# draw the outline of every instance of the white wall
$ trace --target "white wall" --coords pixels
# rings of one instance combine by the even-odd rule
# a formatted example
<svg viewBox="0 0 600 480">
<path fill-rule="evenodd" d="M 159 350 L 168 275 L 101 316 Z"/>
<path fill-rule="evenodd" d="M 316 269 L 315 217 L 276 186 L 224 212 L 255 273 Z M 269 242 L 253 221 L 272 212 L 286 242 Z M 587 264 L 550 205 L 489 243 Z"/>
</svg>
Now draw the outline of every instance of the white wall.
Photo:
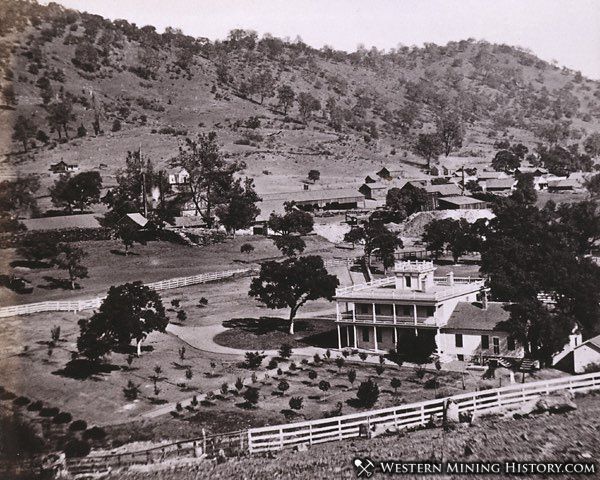
<svg viewBox="0 0 600 480">
<path fill-rule="evenodd" d="M 574 367 L 575 373 L 582 373 L 587 365 L 594 363 L 600 363 L 600 352 L 595 348 L 586 344 L 581 346 L 573 351 Z"/>
<path fill-rule="evenodd" d="M 505 357 L 522 358 L 524 354 L 524 348 L 517 342 L 515 342 L 515 350 L 508 350 L 508 344 L 507 346 L 508 334 L 505 332 L 473 331 L 462 331 L 463 343 L 463 347 L 456 347 L 455 340 L 455 335 L 462 332 L 443 332 L 440 334 L 443 354 L 452 355 L 462 355 L 466 358 L 481 355 L 486 356 L 498 356 Z M 482 335 L 489 335 L 489 348 L 483 350 L 481 346 Z M 493 337 L 498 337 L 500 350 L 498 354 L 494 353 Z"/>
</svg>

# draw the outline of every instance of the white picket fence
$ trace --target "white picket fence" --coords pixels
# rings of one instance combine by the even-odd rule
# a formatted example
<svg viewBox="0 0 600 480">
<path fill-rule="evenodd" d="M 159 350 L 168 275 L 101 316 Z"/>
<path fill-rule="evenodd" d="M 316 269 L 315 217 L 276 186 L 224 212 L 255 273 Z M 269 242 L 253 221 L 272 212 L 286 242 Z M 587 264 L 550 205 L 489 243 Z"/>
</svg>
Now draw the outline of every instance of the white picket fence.
<svg viewBox="0 0 600 480">
<path fill-rule="evenodd" d="M 95 298 L 82 300 L 64 301 L 50 301 L 4 307 L 0 308 L 0 318 L 21 315 L 43 312 L 60 311 L 70 311 L 74 312 L 98 308 L 105 297 L 105 296 Z M 156 290 L 164 290 L 177 288 L 214 281 L 252 272 L 252 268 L 246 268 L 219 272 L 212 272 L 186 277 L 181 277 L 145 284 Z"/>
<path fill-rule="evenodd" d="M 566 377 L 550 380 L 511 385 L 506 387 L 461 394 L 450 397 L 403 405 L 377 410 L 311 421 L 293 423 L 249 429 L 248 434 L 248 448 L 250 453 L 255 453 L 279 450 L 301 444 L 312 445 L 327 442 L 359 437 L 361 428 L 370 430 L 375 426 L 398 429 L 424 426 L 429 422 L 432 416 L 438 419 L 442 418 L 445 404 L 450 398 L 457 403 L 460 412 L 483 412 L 500 407 L 516 404 L 539 398 L 540 394 L 547 394 L 557 390 L 582 391 L 600 389 L 600 372 L 585 375 Z"/>
</svg>

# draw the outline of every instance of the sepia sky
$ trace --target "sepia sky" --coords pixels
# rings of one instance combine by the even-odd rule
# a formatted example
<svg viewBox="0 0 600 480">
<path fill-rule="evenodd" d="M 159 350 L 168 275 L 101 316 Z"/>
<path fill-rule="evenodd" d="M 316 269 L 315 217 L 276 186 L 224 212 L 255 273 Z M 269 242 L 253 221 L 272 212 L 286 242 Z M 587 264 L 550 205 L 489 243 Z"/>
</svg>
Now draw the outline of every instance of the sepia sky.
<svg viewBox="0 0 600 480">
<path fill-rule="evenodd" d="M 179 27 L 187 34 L 222 40 L 232 28 L 243 28 L 293 39 L 298 35 L 308 44 L 318 48 L 327 44 L 337 49 L 352 51 L 361 43 L 368 48 L 375 46 L 381 49 L 389 49 L 399 45 L 422 45 L 424 41 L 441 44 L 470 37 L 529 48 L 544 60 L 557 60 L 559 64 L 577 70 L 592 78 L 600 80 L 600 0 L 140 0 L 53 0 L 65 6 L 115 19 L 124 18 L 140 26 L 152 24 L 161 32 L 166 26 Z"/>
</svg>

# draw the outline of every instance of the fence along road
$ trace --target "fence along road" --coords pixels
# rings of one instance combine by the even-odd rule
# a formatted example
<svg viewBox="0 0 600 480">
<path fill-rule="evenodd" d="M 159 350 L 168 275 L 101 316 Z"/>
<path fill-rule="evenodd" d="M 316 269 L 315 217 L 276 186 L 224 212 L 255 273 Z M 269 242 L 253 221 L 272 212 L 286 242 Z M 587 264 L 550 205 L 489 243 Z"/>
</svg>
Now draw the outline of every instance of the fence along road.
<svg viewBox="0 0 600 480">
<path fill-rule="evenodd" d="M 493 409 L 537 399 L 540 395 L 561 390 L 578 391 L 582 392 L 600 388 L 600 372 L 584 375 L 567 377 L 469 393 L 461 394 L 450 397 L 330 418 L 305 422 L 301 422 L 250 429 L 248 433 L 248 449 L 250 453 L 274 451 L 292 447 L 299 444 L 314 444 L 359 437 L 361 425 L 365 425 L 370 429 L 376 426 L 398 429 L 425 426 L 430 420 L 432 416 L 437 419 L 442 419 L 445 403 L 450 399 L 457 403 L 460 412 L 484 412 Z"/>
<path fill-rule="evenodd" d="M 459 405 L 459 412 L 485 412 L 501 407 L 538 399 L 540 395 L 562 390 L 581 392 L 600 389 L 600 372 L 582 375 L 573 376 L 456 395 L 449 397 L 376 410 L 312 421 L 284 424 L 194 438 L 139 451 L 69 460 L 69 470 L 73 472 L 84 472 L 103 471 L 110 467 L 117 468 L 163 461 L 172 458 L 186 458 L 211 457 L 216 456 L 221 448 L 229 456 L 276 451 L 302 444 L 310 445 L 359 437 L 362 424 L 366 426 L 395 427 L 399 429 L 424 426 L 428 423 L 432 415 L 438 419 L 442 418 L 445 405 L 450 398 Z"/>
<path fill-rule="evenodd" d="M 6 307 L 0 308 L 0 318 L 34 313 L 54 311 L 69 311 L 74 312 L 85 310 L 98 308 L 106 296 L 89 299 L 68 301 L 50 301 L 20 305 Z M 217 272 L 206 273 L 192 276 L 175 278 L 162 281 L 144 284 L 158 291 L 177 288 L 214 281 L 252 272 L 252 268 L 239 269 Z"/>
</svg>

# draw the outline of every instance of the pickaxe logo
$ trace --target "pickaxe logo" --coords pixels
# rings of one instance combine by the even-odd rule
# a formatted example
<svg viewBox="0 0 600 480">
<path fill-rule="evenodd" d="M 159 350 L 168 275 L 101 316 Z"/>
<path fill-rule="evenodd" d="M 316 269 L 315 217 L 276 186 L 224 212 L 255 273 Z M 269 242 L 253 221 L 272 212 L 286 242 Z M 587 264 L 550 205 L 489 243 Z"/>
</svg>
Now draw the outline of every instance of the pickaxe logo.
<svg viewBox="0 0 600 480">
<path fill-rule="evenodd" d="M 366 478 L 370 478 L 374 472 L 375 466 L 371 460 L 367 458 L 363 459 L 357 458 L 352 462 L 357 470 L 357 476 L 362 478 L 363 474 Z"/>
</svg>

